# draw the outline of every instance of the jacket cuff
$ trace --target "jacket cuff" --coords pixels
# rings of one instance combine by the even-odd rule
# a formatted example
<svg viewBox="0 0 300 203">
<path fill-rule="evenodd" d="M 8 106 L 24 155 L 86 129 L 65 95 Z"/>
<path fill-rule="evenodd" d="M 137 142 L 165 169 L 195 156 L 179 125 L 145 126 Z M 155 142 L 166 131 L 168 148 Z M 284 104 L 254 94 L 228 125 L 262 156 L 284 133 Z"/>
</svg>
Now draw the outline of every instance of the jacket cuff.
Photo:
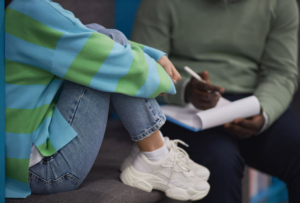
<svg viewBox="0 0 300 203">
<path fill-rule="evenodd" d="M 266 130 L 269 122 L 268 116 L 265 111 L 263 111 L 263 115 L 265 120 L 263 127 L 261 128 L 259 132 L 256 133 L 256 135 L 259 135 L 260 134 Z"/>
<path fill-rule="evenodd" d="M 156 61 L 157 61 L 162 57 L 165 55 L 165 56 L 169 56 L 167 54 L 157 49 L 146 46 L 144 46 L 143 51 Z"/>
<path fill-rule="evenodd" d="M 186 106 L 188 104 L 185 101 L 184 97 L 185 93 L 185 89 L 187 85 L 190 80 L 190 77 L 186 78 L 187 77 L 183 78 L 175 85 L 177 92 L 178 93 L 174 95 L 168 94 L 164 95 L 163 97 L 163 103 L 168 104 L 170 104 L 182 106 Z M 160 103 L 162 100 L 160 99 L 159 99 Z"/>
</svg>

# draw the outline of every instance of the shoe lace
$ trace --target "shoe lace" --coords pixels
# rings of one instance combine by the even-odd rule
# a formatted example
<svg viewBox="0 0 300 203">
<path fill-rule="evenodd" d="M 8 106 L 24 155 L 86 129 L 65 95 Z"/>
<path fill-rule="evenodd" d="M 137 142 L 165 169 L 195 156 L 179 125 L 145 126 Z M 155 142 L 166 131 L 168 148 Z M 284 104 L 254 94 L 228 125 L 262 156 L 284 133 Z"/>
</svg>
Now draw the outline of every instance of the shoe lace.
<svg viewBox="0 0 300 203">
<path fill-rule="evenodd" d="M 175 155 L 173 156 L 172 161 L 173 165 L 172 166 L 172 170 L 167 185 L 171 184 L 170 183 L 171 178 L 174 173 L 176 165 L 180 167 L 181 170 L 186 172 L 190 172 L 190 170 L 189 168 L 183 160 L 182 158 L 188 156 L 188 154 L 181 148 L 177 146 L 179 144 L 177 143 L 184 144 L 182 145 L 188 146 L 187 144 L 180 140 L 174 140 L 172 141 L 171 142 L 171 146 L 174 151 Z"/>
<path fill-rule="evenodd" d="M 183 141 L 178 139 L 174 139 L 176 140 L 171 140 L 170 142 L 173 149 L 175 149 L 176 147 L 176 149 L 179 153 L 179 157 L 182 158 L 184 158 L 188 160 L 189 158 L 189 156 L 187 152 L 183 149 L 178 146 L 179 143 L 187 147 L 189 147 L 189 145 Z"/>
</svg>

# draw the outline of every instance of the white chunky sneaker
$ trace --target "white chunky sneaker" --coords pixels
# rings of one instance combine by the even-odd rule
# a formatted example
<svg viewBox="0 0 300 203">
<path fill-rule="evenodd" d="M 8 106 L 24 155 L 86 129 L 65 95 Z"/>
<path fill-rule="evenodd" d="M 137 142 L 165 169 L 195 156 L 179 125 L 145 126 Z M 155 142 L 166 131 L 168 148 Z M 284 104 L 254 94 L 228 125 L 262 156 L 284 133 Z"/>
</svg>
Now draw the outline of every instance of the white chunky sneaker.
<svg viewBox="0 0 300 203">
<path fill-rule="evenodd" d="M 189 168 L 190 169 L 194 172 L 196 176 L 203 180 L 207 181 L 209 178 L 210 174 L 209 170 L 205 167 L 201 165 L 196 163 L 189 158 L 189 156 L 183 148 L 178 147 L 178 143 L 188 146 L 187 144 L 180 140 L 170 140 L 168 137 L 164 137 L 164 142 L 168 149 L 174 148 L 175 150 L 180 152 L 180 154 L 179 156 Z M 129 166 L 133 163 L 133 161 L 137 156 L 140 151 L 137 145 L 135 144 L 134 144 L 130 154 L 123 162 L 120 168 L 121 171 L 123 171 Z"/>
<path fill-rule="evenodd" d="M 141 189 L 145 191 L 150 192 L 154 189 L 159 190 L 165 192 L 166 196 L 173 199 L 185 201 L 190 200 L 194 201 L 199 200 L 203 198 L 209 193 L 210 187 L 207 182 L 202 180 L 196 176 L 192 170 L 190 170 L 180 157 L 180 151 L 175 151 L 171 148 L 168 156 L 163 159 L 159 161 L 154 162 L 148 159 L 143 153 L 139 153 L 137 157 L 134 159 L 133 163 L 122 172 L 120 176 L 121 181 L 125 184 L 134 187 Z"/>
</svg>

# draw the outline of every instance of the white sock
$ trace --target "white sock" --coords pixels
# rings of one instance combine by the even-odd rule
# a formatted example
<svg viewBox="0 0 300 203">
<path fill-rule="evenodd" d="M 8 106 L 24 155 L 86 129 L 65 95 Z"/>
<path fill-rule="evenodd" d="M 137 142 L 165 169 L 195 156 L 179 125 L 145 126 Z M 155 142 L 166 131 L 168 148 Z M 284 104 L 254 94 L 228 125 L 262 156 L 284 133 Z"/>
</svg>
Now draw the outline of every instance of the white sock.
<svg viewBox="0 0 300 203">
<path fill-rule="evenodd" d="M 133 148 L 132 149 L 132 150 L 130 154 L 131 157 L 134 158 L 135 158 L 140 150 L 138 147 L 139 146 L 135 143 Z M 165 139 L 162 134 L 160 130 L 159 132 L 160 132 L 161 139 L 162 137 L 163 142 L 165 142 Z"/>
<path fill-rule="evenodd" d="M 168 155 L 169 151 L 165 144 L 162 147 L 156 150 L 151 152 L 148 152 L 140 151 L 145 154 L 148 159 L 152 161 L 158 161 L 164 158 Z"/>
</svg>

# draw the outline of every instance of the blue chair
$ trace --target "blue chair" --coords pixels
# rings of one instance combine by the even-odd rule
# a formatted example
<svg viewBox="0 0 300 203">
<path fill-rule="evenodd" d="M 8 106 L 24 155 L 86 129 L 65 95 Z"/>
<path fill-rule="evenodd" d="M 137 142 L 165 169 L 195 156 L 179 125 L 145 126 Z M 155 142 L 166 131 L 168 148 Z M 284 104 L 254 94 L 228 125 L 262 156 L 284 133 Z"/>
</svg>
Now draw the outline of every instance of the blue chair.
<svg viewBox="0 0 300 203">
<path fill-rule="evenodd" d="M 116 8 L 115 25 L 116 29 L 120 30 L 121 31 L 125 34 L 128 39 L 130 39 L 131 31 L 132 33 L 133 24 L 136 14 L 138 8 L 141 1 L 142 0 L 125 0 L 127 1 L 121 0 L 115 0 L 115 10 Z"/>
</svg>

